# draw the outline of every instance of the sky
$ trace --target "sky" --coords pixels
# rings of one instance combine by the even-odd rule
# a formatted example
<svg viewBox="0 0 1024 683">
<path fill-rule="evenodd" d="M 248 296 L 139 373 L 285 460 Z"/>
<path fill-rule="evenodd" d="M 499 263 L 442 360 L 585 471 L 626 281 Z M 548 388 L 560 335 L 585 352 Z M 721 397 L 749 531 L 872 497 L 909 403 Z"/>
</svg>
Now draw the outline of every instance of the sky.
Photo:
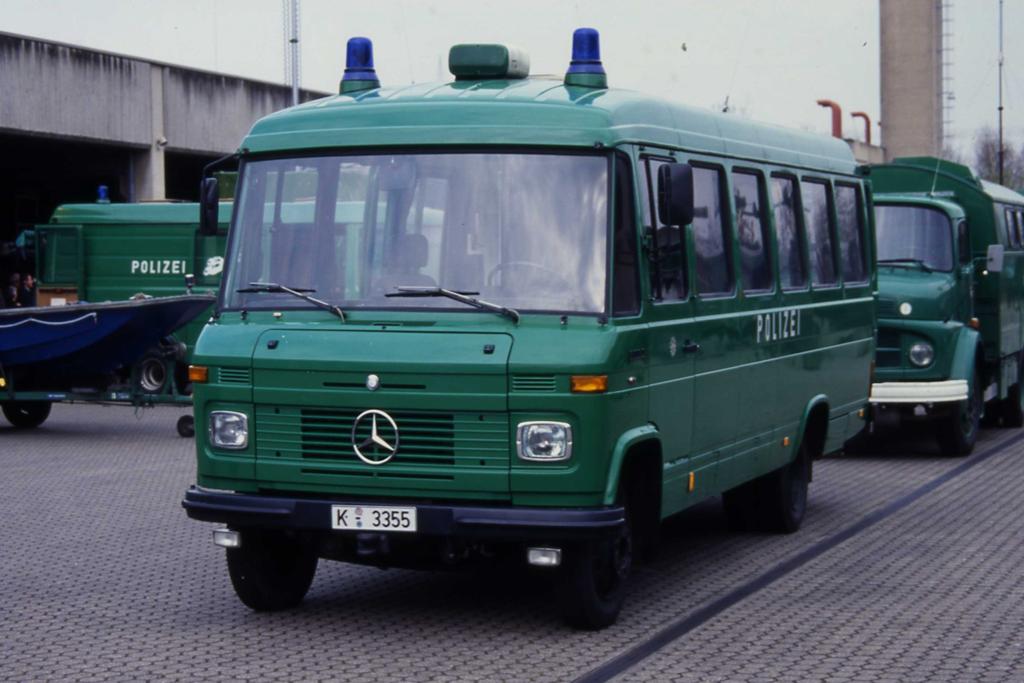
<svg viewBox="0 0 1024 683">
<path fill-rule="evenodd" d="M 346 39 L 357 34 L 373 38 L 377 71 L 384 86 L 447 79 L 447 48 L 459 42 L 497 42 L 518 46 L 530 54 L 532 74 L 563 74 L 568 64 L 573 28 L 590 25 L 601 32 L 602 55 L 610 85 L 656 94 L 691 105 L 721 109 L 727 105 L 736 115 L 822 133 L 830 132 L 828 111 L 815 105 L 818 98 L 834 99 L 844 107 L 844 136 L 863 139 L 862 124 L 848 117 L 849 111 L 866 111 L 876 123 L 873 136 L 878 142 L 879 96 L 878 0 L 428 0 L 300 0 L 301 83 L 307 88 L 335 93 L 344 65 Z M 100 3 L 71 0 L 4 0 L 0 30 L 276 83 L 286 81 L 283 0 L 110 0 Z M 953 147 L 968 151 L 979 128 L 997 122 L 998 0 L 950 0 L 953 22 Z M 1024 144 L 1024 44 L 1014 29 L 1024 25 L 1024 0 L 1004 0 L 1005 47 L 1004 93 L 1006 136 L 1016 148 Z"/>
</svg>

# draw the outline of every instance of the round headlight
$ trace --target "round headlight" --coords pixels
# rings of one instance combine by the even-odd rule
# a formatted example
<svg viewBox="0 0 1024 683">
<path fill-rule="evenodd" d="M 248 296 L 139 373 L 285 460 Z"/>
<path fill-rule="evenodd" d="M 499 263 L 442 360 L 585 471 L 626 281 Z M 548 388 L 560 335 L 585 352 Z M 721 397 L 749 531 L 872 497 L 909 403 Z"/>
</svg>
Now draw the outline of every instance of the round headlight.
<svg viewBox="0 0 1024 683">
<path fill-rule="evenodd" d="M 912 363 L 919 367 L 924 367 L 930 365 L 934 358 L 934 350 L 931 344 L 924 342 L 919 342 L 912 345 L 909 350 L 909 358 Z"/>
<path fill-rule="evenodd" d="M 902 302 L 899 306 L 899 311 L 902 315 L 907 316 L 911 314 L 913 309 L 912 305 L 908 302 Z"/>
</svg>

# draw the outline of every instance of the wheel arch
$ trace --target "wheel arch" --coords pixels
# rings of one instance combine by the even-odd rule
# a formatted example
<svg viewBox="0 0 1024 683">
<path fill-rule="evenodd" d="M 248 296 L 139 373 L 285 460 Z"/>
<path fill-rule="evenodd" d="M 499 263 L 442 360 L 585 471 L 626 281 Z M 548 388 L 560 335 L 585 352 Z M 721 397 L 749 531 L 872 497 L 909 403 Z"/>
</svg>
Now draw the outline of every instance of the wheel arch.
<svg viewBox="0 0 1024 683">
<path fill-rule="evenodd" d="M 618 497 L 620 483 L 627 468 L 637 467 L 631 463 L 637 460 L 656 462 L 656 471 L 659 482 L 663 463 L 660 433 L 654 425 L 648 424 L 627 430 L 618 439 L 613 449 L 608 471 L 603 501 L 604 505 L 613 505 Z M 659 484 L 656 491 L 660 500 L 661 488 Z M 653 467 L 650 463 L 645 467 Z"/>
<path fill-rule="evenodd" d="M 830 405 L 826 395 L 820 394 L 815 396 L 809 401 L 804 410 L 799 427 L 797 439 L 795 443 L 790 461 L 794 460 L 806 445 L 811 460 L 823 456 L 828 430 Z"/>
</svg>

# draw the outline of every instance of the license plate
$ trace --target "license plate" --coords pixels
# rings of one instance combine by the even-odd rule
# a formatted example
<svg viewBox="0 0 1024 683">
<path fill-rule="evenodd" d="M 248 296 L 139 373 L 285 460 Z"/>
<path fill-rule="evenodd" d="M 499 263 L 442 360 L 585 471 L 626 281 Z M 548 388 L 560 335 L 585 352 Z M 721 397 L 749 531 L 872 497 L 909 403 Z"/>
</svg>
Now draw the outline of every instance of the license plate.
<svg viewBox="0 0 1024 683">
<path fill-rule="evenodd" d="M 338 530 L 417 532 L 417 511 L 415 507 L 342 506 L 335 505 L 331 509 L 331 523 L 333 529 Z"/>
</svg>

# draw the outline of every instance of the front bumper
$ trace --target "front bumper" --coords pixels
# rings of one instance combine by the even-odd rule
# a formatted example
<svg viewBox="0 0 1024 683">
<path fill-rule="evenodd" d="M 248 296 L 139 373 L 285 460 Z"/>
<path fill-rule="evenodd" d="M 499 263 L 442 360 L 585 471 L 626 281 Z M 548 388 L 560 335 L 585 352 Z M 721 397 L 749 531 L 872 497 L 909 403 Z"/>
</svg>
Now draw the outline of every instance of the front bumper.
<svg viewBox="0 0 1024 683">
<path fill-rule="evenodd" d="M 359 532 L 332 530 L 331 525 L 331 505 L 403 505 L 417 507 L 417 534 L 454 538 L 498 540 L 502 541 L 567 540 L 615 536 L 626 522 L 622 506 L 587 508 L 542 508 L 483 506 L 378 500 L 328 499 L 314 499 L 234 493 L 191 486 L 186 493 L 182 505 L 191 519 L 223 523 L 236 528 L 273 528 L 328 532 L 338 534 L 354 535 Z"/>
<path fill-rule="evenodd" d="M 966 400 L 968 396 L 968 381 L 962 380 L 953 380 L 926 382 L 889 382 L 875 383 L 871 385 L 870 400 L 871 404 L 912 404 L 957 402 Z"/>
</svg>

